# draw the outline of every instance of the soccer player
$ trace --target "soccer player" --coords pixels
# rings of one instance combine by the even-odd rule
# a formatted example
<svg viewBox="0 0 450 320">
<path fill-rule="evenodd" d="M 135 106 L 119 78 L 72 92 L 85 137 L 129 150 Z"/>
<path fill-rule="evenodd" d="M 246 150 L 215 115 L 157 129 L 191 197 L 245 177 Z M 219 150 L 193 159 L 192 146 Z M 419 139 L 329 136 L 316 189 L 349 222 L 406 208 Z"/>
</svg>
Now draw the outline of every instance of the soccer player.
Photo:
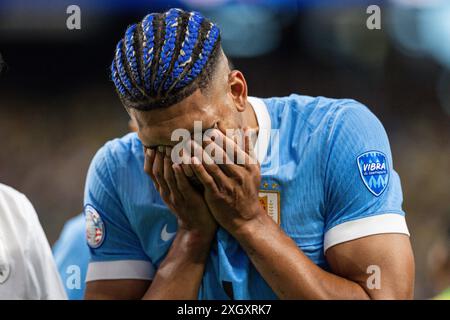
<svg viewBox="0 0 450 320">
<path fill-rule="evenodd" d="M 172 9 L 164 13 L 149 14 L 140 23 L 131 25 L 117 46 L 111 68 L 113 81 L 123 105 L 138 125 L 138 132 L 110 141 L 97 152 L 88 171 L 85 193 L 85 211 L 91 258 L 87 275 L 86 299 L 264 299 L 283 298 L 306 299 L 407 299 L 413 296 L 414 262 L 402 205 L 402 194 L 399 176 L 395 173 L 387 136 L 381 123 L 365 106 L 351 99 L 334 99 L 296 95 L 263 99 L 249 96 L 244 74 L 237 70 L 231 70 L 220 44 L 220 32 L 217 26 L 199 13 Z M 194 136 L 186 145 L 195 152 L 182 164 L 174 160 L 174 150 L 179 148 L 178 129 L 185 129 Z M 253 140 L 246 134 L 245 144 L 224 135 L 230 129 L 254 130 L 257 134 L 255 149 L 251 148 Z M 239 157 L 245 161 L 221 164 L 206 151 L 210 146 L 226 159 Z M 211 139 L 199 140 L 195 121 L 200 121 L 202 130 L 211 133 Z"/>
<path fill-rule="evenodd" d="M 36 213 L 30 201 L 22 194 L 10 187 L 0 183 L 0 299 L 28 299 L 38 300 L 51 299 L 66 299 L 66 295 L 53 259 L 50 247 L 40 224 Z"/>
</svg>

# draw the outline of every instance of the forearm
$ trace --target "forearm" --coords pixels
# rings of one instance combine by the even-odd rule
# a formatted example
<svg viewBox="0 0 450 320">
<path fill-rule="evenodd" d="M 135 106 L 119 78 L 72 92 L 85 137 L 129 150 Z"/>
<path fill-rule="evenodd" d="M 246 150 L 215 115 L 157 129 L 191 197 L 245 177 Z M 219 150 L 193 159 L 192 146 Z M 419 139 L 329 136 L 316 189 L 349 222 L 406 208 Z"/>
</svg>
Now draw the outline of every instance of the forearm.
<svg viewBox="0 0 450 320">
<path fill-rule="evenodd" d="M 178 232 L 166 257 L 159 267 L 150 287 L 142 299 L 197 299 L 200 286 L 209 252 L 212 236 L 202 234 L 198 232 L 190 232 L 180 229 Z"/>
<path fill-rule="evenodd" d="M 369 299 L 368 295 L 359 284 L 325 271 L 313 263 L 297 246 L 265 213 L 255 220 L 241 228 L 233 234 L 246 252 L 256 268 L 274 291 L 280 299 Z"/>
</svg>

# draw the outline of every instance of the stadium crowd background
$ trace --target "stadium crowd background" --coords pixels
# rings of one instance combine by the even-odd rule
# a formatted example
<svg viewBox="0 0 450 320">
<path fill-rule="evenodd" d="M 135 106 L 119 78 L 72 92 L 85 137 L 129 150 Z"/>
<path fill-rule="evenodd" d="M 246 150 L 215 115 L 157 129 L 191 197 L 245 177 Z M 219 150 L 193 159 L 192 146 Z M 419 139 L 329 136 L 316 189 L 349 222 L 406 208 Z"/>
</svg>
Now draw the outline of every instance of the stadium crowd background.
<svg viewBox="0 0 450 320">
<path fill-rule="evenodd" d="M 128 119 L 109 79 L 109 66 L 116 42 L 128 24 L 140 20 L 146 13 L 176 7 L 199 10 L 217 22 L 221 28 L 224 48 L 236 67 L 244 72 L 252 95 L 263 97 L 287 95 L 291 93 L 355 99 L 367 105 L 382 121 L 388 133 L 394 158 L 394 165 L 402 180 L 404 203 L 416 258 L 416 298 L 430 298 L 450 285 L 450 2 L 444 0 L 346 1 L 257 0 L 111 1 L 104 0 L 50 1 L 0 1 L 0 53 L 8 66 L 0 81 L 0 182 L 10 185 L 26 194 L 35 206 L 50 243 L 55 242 L 66 220 L 81 212 L 85 175 L 91 159 L 99 147 L 108 140 L 126 134 Z M 366 25 L 368 6 L 374 4 L 381 6 L 381 30 L 369 30 Z M 81 30 L 67 30 L 67 6 L 77 4 L 81 10 Z"/>
</svg>

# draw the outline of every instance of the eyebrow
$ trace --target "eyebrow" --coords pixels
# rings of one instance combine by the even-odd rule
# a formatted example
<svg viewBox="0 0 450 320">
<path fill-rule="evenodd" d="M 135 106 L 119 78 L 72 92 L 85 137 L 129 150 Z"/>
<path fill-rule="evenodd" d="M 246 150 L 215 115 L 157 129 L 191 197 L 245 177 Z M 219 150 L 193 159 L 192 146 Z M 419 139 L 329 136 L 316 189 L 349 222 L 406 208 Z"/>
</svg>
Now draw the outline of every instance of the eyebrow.
<svg viewBox="0 0 450 320">
<path fill-rule="evenodd" d="M 144 145 L 143 143 L 143 147 L 147 149 L 155 149 L 159 146 L 155 145 L 150 145 L 152 146 Z"/>
<path fill-rule="evenodd" d="M 202 135 L 204 135 L 207 130 L 214 129 L 216 128 L 216 121 L 211 127 L 203 129 L 202 131 Z M 161 145 L 147 145 L 143 144 L 143 147 L 147 149 L 155 149 L 159 146 Z M 193 134 L 193 131 L 188 131 L 192 134 Z M 164 144 L 163 146 L 165 146 Z"/>
</svg>

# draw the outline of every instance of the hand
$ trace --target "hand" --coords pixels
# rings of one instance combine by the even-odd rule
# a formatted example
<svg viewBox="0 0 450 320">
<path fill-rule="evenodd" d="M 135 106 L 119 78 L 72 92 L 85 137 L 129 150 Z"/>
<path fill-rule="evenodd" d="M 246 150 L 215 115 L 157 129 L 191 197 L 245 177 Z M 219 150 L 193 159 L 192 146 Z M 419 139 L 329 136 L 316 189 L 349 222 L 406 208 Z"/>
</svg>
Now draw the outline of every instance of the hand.
<svg viewBox="0 0 450 320">
<path fill-rule="evenodd" d="M 219 130 L 215 130 L 213 134 L 216 138 L 210 143 L 215 144 L 214 148 L 206 147 L 210 150 L 214 150 L 214 159 L 221 159 L 223 164 L 217 164 L 213 161 L 212 156 L 199 145 L 194 143 L 195 154 L 202 154 L 203 159 L 203 163 L 196 157 L 192 158 L 192 169 L 205 188 L 204 197 L 211 212 L 219 224 L 233 234 L 246 224 L 266 213 L 260 204 L 258 196 L 261 177 L 260 170 L 260 166 L 255 157 L 252 148 L 249 135 L 246 132 L 244 140 L 245 144 L 244 151 L 232 140 L 227 137 Z M 235 164 L 234 158 L 241 160 L 242 165 Z M 230 152 L 234 160 L 229 157 Z"/>
<path fill-rule="evenodd" d="M 144 171 L 150 176 L 154 183 L 155 187 L 172 213 L 176 215 L 178 222 L 178 227 L 187 231 L 199 234 L 210 240 L 214 237 L 215 232 L 217 228 L 217 224 L 211 214 L 201 194 L 192 187 L 181 165 L 172 163 L 170 156 L 171 152 L 171 148 L 158 147 L 158 150 L 146 149 L 145 154 Z"/>
</svg>

